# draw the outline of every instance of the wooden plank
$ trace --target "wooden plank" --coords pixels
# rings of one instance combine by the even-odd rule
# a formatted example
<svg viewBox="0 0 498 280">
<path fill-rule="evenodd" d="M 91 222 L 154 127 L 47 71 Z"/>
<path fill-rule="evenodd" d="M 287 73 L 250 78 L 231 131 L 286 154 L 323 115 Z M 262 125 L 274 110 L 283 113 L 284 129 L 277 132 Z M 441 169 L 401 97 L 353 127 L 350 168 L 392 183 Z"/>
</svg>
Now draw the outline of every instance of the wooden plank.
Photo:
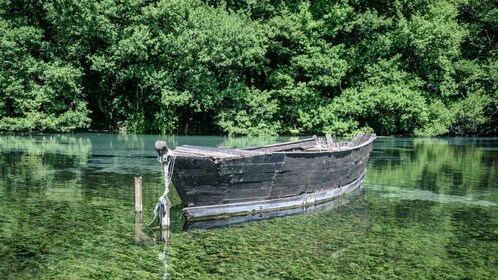
<svg viewBox="0 0 498 280">
<path fill-rule="evenodd" d="M 269 199 L 269 197 L 268 195 L 258 196 L 250 196 L 253 198 L 249 199 L 247 196 L 241 195 L 241 196 L 237 198 L 238 197 L 230 198 L 226 198 L 223 202 L 223 204 L 229 204 L 245 202 L 258 201 L 263 201 Z"/>
<path fill-rule="evenodd" d="M 315 168 L 311 171 L 304 174 L 306 174 L 312 176 L 316 176 L 312 174 L 323 174 L 339 172 L 344 173 L 348 173 L 350 169 L 357 165 L 361 163 L 361 161 L 359 161 L 351 160 L 341 164 L 332 164 L 320 166 L 320 168 Z M 296 172 L 298 171 L 294 171 L 292 172 Z"/>
<path fill-rule="evenodd" d="M 304 150 L 315 147 L 317 143 L 317 139 L 316 136 L 315 137 L 296 141 L 290 142 L 280 143 L 251 148 L 246 148 L 246 150 L 254 151 L 275 152 L 291 150 L 297 149 L 302 150 Z"/>
<path fill-rule="evenodd" d="M 327 181 L 311 184 L 309 184 L 307 188 L 307 193 L 313 193 L 320 192 L 337 188 L 341 186 L 340 183 L 340 179 L 338 180 L 331 181 Z"/>
<path fill-rule="evenodd" d="M 224 176 L 218 176 L 211 174 L 206 174 L 208 175 L 192 176 L 185 176 L 182 181 L 182 184 L 187 185 L 193 186 L 212 185 L 217 185 L 225 183 L 227 183 L 231 179 Z"/>
<path fill-rule="evenodd" d="M 275 184 L 286 186 L 284 185 L 295 185 L 299 184 L 304 183 L 303 178 L 303 172 L 299 172 L 295 170 L 293 171 L 286 171 L 277 173 L 274 180 Z"/>
<path fill-rule="evenodd" d="M 256 173 L 271 172 L 275 173 L 277 171 L 282 169 L 284 162 L 278 162 L 274 163 L 270 163 L 250 164 L 241 164 L 226 166 L 222 166 L 220 169 L 220 174 L 227 175 L 247 173 Z"/>
<path fill-rule="evenodd" d="M 216 195 L 220 194 L 224 195 L 229 189 L 228 185 L 223 185 L 219 184 L 221 185 L 197 185 L 194 187 L 189 188 L 188 194 L 192 195 L 199 194 L 211 195 L 212 194 Z"/>
<path fill-rule="evenodd" d="M 190 157 L 188 156 L 201 157 L 205 157 L 222 158 L 241 157 L 241 155 L 236 153 L 232 153 L 219 151 L 214 151 L 185 147 L 181 146 L 176 148 L 173 152 L 175 155 L 179 156 Z"/>
<path fill-rule="evenodd" d="M 252 156 L 256 155 L 265 154 L 264 153 L 256 151 L 252 151 L 243 149 L 227 148 L 209 147 L 201 146 L 183 145 L 176 148 L 183 152 L 187 152 L 192 151 L 197 152 L 201 152 L 217 154 L 217 153 L 224 154 L 234 155 L 245 156 Z"/>
<path fill-rule="evenodd" d="M 194 202 L 193 197 L 189 192 L 188 193 L 189 189 L 185 187 L 177 188 L 175 184 L 174 186 L 177 191 L 184 206 L 190 206 L 194 205 Z"/>
<path fill-rule="evenodd" d="M 351 144 L 351 142 L 336 142 L 332 143 L 333 147 L 338 148 L 345 147 L 349 147 Z"/>
<path fill-rule="evenodd" d="M 280 185 L 275 183 L 271 191 L 270 195 L 270 199 L 283 197 L 296 196 L 300 194 L 305 192 L 306 188 L 306 184 L 286 185 Z"/>
<path fill-rule="evenodd" d="M 332 156 L 336 159 L 341 159 L 347 157 L 351 155 L 353 151 L 351 150 L 347 150 L 343 151 L 338 151 L 333 153 Z"/>
<path fill-rule="evenodd" d="M 193 173 L 196 171 L 200 171 L 208 173 L 215 173 L 219 171 L 219 162 L 216 162 L 208 158 L 201 158 L 181 157 L 177 157 L 175 161 L 175 172 L 181 170 L 192 171 Z"/>
<path fill-rule="evenodd" d="M 325 135 L 327 147 L 332 148 L 334 143 L 333 142 L 332 138 L 330 134 L 327 134 Z"/>
<path fill-rule="evenodd" d="M 273 185 L 273 181 L 271 180 L 269 181 L 250 182 L 240 183 L 236 183 L 230 184 L 229 189 L 225 195 L 225 201 L 237 199 L 245 199 L 245 201 L 255 200 L 263 198 L 268 199 Z"/>
<path fill-rule="evenodd" d="M 251 157 L 245 157 L 233 159 L 224 159 L 223 162 L 225 166 L 238 165 L 252 164 L 267 163 L 274 163 L 281 162 L 285 160 L 286 155 L 282 153 L 277 153 L 273 154 L 269 153 L 271 154 L 266 154 L 258 155 Z"/>
<path fill-rule="evenodd" d="M 314 205 L 328 201 L 338 197 L 359 187 L 363 181 L 364 176 L 361 176 L 359 179 L 346 186 L 339 188 L 318 193 L 308 194 L 303 194 L 292 197 L 279 198 L 257 201 L 212 205 L 201 207 L 188 207 L 183 209 L 185 216 L 188 221 L 196 221 L 214 219 L 225 218 L 250 214 L 254 214 L 286 209 L 290 209 L 304 207 Z"/>
<path fill-rule="evenodd" d="M 196 206 L 204 206 L 222 204 L 223 202 L 223 195 L 217 195 L 200 193 L 196 193 L 193 197 L 193 205 Z"/>
<path fill-rule="evenodd" d="M 354 160 L 351 157 L 351 151 L 340 151 L 342 152 L 323 154 L 325 153 L 301 154 L 297 154 L 287 155 L 284 166 L 282 168 L 282 172 L 296 170 L 301 170 L 301 172 L 308 172 L 312 170 L 324 168 L 332 168 Z"/>
<path fill-rule="evenodd" d="M 368 141 L 373 138 L 374 140 L 376 136 L 376 135 L 372 133 L 359 133 L 351 143 L 351 147 L 357 146 L 362 144 Z"/>
<path fill-rule="evenodd" d="M 268 199 L 270 194 L 271 188 L 262 188 L 258 189 L 244 189 L 232 190 L 226 193 L 225 197 L 223 198 L 226 200 L 241 199 L 245 199 L 247 201 L 253 201 L 264 198 L 264 199 Z"/>
<path fill-rule="evenodd" d="M 228 189 L 228 185 L 203 185 L 201 186 L 195 186 L 195 188 L 190 188 L 187 194 L 189 197 L 189 204 L 196 206 L 210 205 L 214 204 L 218 204 L 222 203 L 225 195 Z"/>
<path fill-rule="evenodd" d="M 305 191 L 312 192 L 324 187 L 321 185 L 317 186 L 322 183 L 328 183 L 330 187 L 335 187 L 341 184 L 342 177 L 358 177 L 353 173 L 358 173 L 353 169 L 362 162 L 358 160 L 359 154 L 355 151 L 345 151 L 338 154 L 342 156 L 346 155 L 350 156 L 340 159 L 336 159 L 330 154 L 327 156 L 318 156 L 314 158 L 303 160 L 296 157 L 286 159 L 286 164 L 282 170 L 275 178 L 275 185 L 272 196 L 281 196 L 285 190 L 278 187 L 280 186 L 293 185 L 306 186 Z M 365 169 L 364 165 L 357 168 L 359 170 Z M 303 162 L 308 163 L 303 167 Z"/>
<path fill-rule="evenodd" d="M 282 168 L 285 159 L 285 155 L 274 155 L 270 155 L 256 156 L 251 158 L 233 159 L 225 160 L 221 162 L 220 173 L 222 175 L 229 175 L 233 177 L 232 175 L 241 174 L 264 173 L 274 173 Z"/>
<path fill-rule="evenodd" d="M 233 183 L 239 183 L 258 182 L 269 181 L 273 181 L 275 177 L 275 172 L 266 172 L 264 173 L 246 173 L 230 175 L 230 182 Z"/>
<path fill-rule="evenodd" d="M 322 182 L 334 182 L 339 180 L 344 174 L 342 171 L 335 171 L 331 172 L 315 173 L 309 175 L 307 179 L 307 182 L 309 185 L 318 184 Z M 308 190 L 310 190 L 309 187 Z"/>
<path fill-rule="evenodd" d="M 271 180 L 269 181 L 251 182 L 233 183 L 229 185 L 230 190 L 229 191 L 233 190 L 250 189 L 263 189 L 272 188 L 274 182 Z"/>
</svg>

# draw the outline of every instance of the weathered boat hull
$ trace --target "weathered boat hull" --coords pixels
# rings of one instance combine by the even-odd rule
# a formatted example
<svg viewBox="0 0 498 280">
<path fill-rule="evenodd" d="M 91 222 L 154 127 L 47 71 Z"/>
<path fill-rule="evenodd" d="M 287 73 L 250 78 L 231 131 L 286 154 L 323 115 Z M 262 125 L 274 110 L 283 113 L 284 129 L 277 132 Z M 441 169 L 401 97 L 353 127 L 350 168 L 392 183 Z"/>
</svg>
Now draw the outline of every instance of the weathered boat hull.
<svg viewBox="0 0 498 280">
<path fill-rule="evenodd" d="M 353 191 L 359 187 L 360 187 L 364 179 L 364 173 L 360 178 L 344 186 L 313 193 L 304 193 L 294 196 L 254 201 L 243 202 L 193 207 L 187 207 L 183 209 L 186 219 L 193 221 L 216 219 L 221 219 L 236 216 L 242 216 L 255 213 L 262 213 L 295 208 L 304 208 L 324 203 L 342 196 Z"/>
<path fill-rule="evenodd" d="M 338 143 L 323 150 L 313 149 L 286 151 L 273 151 L 263 148 L 256 148 L 244 150 L 197 147 L 180 147 L 172 152 L 177 155 L 172 181 L 184 204 L 184 212 L 186 219 L 190 221 L 222 218 L 294 208 L 305 207 L 332 200 L 356 189 L 362 184 L 366 171 L 366 167 L 375 135 L 363 134 L 347 145 Z M 288 144 L 295 148 L 296 144 Z"/>
</svg>

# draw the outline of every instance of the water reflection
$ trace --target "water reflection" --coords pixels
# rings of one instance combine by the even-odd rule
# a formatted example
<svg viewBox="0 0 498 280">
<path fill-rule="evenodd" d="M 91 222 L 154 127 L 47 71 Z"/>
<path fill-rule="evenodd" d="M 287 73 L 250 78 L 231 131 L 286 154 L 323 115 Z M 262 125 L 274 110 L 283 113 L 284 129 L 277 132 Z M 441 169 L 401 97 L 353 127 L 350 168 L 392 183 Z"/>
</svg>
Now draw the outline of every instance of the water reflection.
<svg viewBox="0 0 498 280">
<path fill-rule="evenodd" d="M 377 138 L 369 164 L 363 196 L 331 209 L 207 230 L 183 231 L 182 205 L 177 194 L 172 190 L 172 235 L 166 263 L 157 256 L 164 248 L 151 242 L 134 246 L 134 213 L 133 200 L 134 176 L 143 176 L 144 222 L 148 223 L 152 217 L 152 210 L 163 190 L 160 165 L 156 160 L 154 141 L 162 138 L 173 148 L 182 144 L 235 147 L 253 146 L 291 140 L 287 138 L 234 138 L 211 136 L 182 136 L 82 134 L 28 136 L 0 135 L 0 276 L 4 279 L 96 279 L 104 278 L 155 279 L 164 277 L 165 266 L 172 279 L 193 278 L 203 279 L 234 278 L 328 279 L 332 275 L 343 279 L 390 278 L 412 279 L 416 278 L 439 279 L 496 279 L 498 211 L 497 169 L 498 138 L 439 138 L 435 139 Z"/>
<path fill-rule="evenodd" d="M 79 190 L 74 187 L 81 179 L 80 173 L 75 173 L 70 176 L 61 175 L 61 171 L 67 169 L 78 169 L 86 165 L 90 155 L 91 143 L 88 138 L 77 138 L 64 135 L 54 135 L 50 136 L 40 135 L 38 136 L 4 136 L 0 137 L 0 161 L 2 177 L 0 181 L 0 189 L 4 190 L 6 197 L 18 196 L 14 194 L 22 190 L 25 196 L 34 195 L 31 191 L 37 189 L 36 195 L 43 195 L 50 199 L 57 192 L 57 188 L 61 187 L 65 189 L 65 193 L 70 190 L 70 196 L 75 197 L 79 196 Z M 48 186 L 54 186 L 55 188 L 48 189 Z M 64 198 L 56 196 L 58 200 Z"/>
<path fill-rule="evenodd" d="M 454 195 L 440 194 L 425 190 L 421 189 L 412 189 L 400 187 L 392 186 L 370 185 L 367 187 L 372 190 L 380 192 L 382 197 L 391 198 L 398 198 L 401 200 L 412 200 L 431 201 L 441 203 L 462 203 L 470 205 L 475 205 L 487 207 L 488 206 L 497 206 L 497 203 L 481 199 L 492 195 L 492 193 L 488 193 L 480 194 L 476 197 L 472 196 L 462 196 Z"/>
<path fill-rule="evenodd" d="M 427 267 L 434 266 L 435 261 L 441 264 L 436 266 L 444 271 L 440 273 L 434 270 L 430 273 L 419 271 L 420 275 L 425 275 L 430 278 L 450 277 L 476 279 L 493 278 L 494 272 L 486 268 L 493 266 L 498 248 L 496 242 L 491 240 L 497 236 L 494 230 L 498 225 L 497 207 L 498 203 L 497 176 L 496 171 L 498 138 L 391 139 L 380 138 L 375 144 L 366 181 L 367 199 L 378 213 L 373 215 L 379 218 L 386 233 L 395 231 L 398 236 L 407 229 L 411 233 L 406 238 L 404 249 L 397 250 L 401 256 L 410 256 L 412 246 L 418 250 L 419 266 L 425 259 Z M 409 270 L 402 270 L 403 275 L 410 278 Z M 425 250 L 430 251 L 430 255 L 423 254 Z"/>
<path fill-rule="evenodd" d="M 466 139 L 406 139 L 400 140 L 392 138 L 380 138 L 375 143 L 374 152 L 370 161 L 367 182 L 375 182 L 382 185 L 400 186 L 425 190 L 435 193 L 468 196 L 477 195 L 481 190 L 490 189 L 495 190 L 497 185 L 496 169 L 496 154 L 485 149 L 497 143 L 484 138 L 480 141 L 474 138 Z M 496 194 L 493 199 L 497 199 Z"/>
</svg>

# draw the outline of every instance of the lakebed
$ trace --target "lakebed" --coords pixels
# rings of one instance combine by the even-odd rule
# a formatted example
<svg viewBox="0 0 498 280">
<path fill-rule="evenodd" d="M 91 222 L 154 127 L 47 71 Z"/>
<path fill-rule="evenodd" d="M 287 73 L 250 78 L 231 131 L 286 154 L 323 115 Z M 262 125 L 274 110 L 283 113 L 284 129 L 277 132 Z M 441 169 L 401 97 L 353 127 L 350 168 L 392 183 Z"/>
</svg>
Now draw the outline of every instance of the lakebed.
<svg viewBox="0 0 498 280">
<path fill-rule="evenodd" d="M 170 197 L 173 204 L 171 217 L 172 227 L 171 238 L 167 247 L 155 241 L 157 232 L 143 228 L 147 240 L 137 247 L 134 241 L 134 175 L 143 177 L 144 217 L 146 222 L 152 219 L 154 206 L 163 191 L 161 169 L 154 147 L 154 140 L 161 139 L 168 141 L 172 147 L 183 144 L 240 147 L 294 140 L 288 137 L 234 138 L 207 136 L 174 136 L 87 134 L 47 134 L 43 135 L 0 135 L 0 275 L 5 279 L 101 279 L 162 279 L 166 275 L 172 279 L 219 279 L 224 278 L 247 279 L 411 279 L 422 278 L 461 279 L 492 279 L 498 276 L 498 184 L 497 180 L 498 138 L 378 138 L 375 143 L 362 191 L 335 207 L 325 207 L 309 213 L 247 223 L 219 229 L 183 231 L 184 221 L 181 215 L 181 203 L 174 190 Z"/>
</svg>

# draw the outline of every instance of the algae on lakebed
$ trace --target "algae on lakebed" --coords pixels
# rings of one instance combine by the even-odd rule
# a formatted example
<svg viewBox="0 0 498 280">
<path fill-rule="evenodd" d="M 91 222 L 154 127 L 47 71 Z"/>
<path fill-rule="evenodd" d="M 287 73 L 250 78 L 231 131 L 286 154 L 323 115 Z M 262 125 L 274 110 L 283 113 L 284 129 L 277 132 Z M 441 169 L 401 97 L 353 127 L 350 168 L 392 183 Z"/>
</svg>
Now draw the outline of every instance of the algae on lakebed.
<svg viewBox="0 0 498 280">
<path fill-rule="evenodd" d="M 418 139 L 381 138 L 376 141 L 364 187 L 365 193 L 336 208 L 319 210 L 311 213 L 249 223 L 221 229 L 182 232 L 181 205 L 175 192 L 170 193 L 173 204 L 172 222 L 173 227 L 166 263 L 162 261 L 163 245 L 146 242 L 140 246 L 134 245 L 133 176 L 143 176 L 145 221 L 152 219 L 152 210 L 163 190 L 160 165 L 156 160 L 154 142 L 159 136 L 127 136 L 84 134 L 80 135 L 0 136 L 0 275 L 4 279 L 163 279 L 166 267 L 170 279 L 421 279 L 425 278 L 456 279 L 493 279 L 498 277 L 498 195 L 496 169 L 498 139 L 476 138 Z M 175 144 L 202 142 L 217 145 L 224 143 L 225 137 L 172 137 Z"/>
<path fill-rule="evenodd" d="M 489 147 L 498 145 L 497 139 L 470 139 L 466 142 L 460 139 L 406 139 L 382 138 L 376 141 L 364 186 L 365 195 L 335 209 L 251 223 L 224 229 L 173 234 L 170 247 L 169 272 L 173 279 L 221 278 L 250 279 L 361 279 L 493 279 L 498 277 L 498 196 L 496 170 L 497 152 L 489 152 Z"/>
<path fill-rule="evenodd" d="M 445 208 L 443 212 L 437 210 L 434 202 L 387 199 L 374 192 L 369 192 L 367 184 L 365 197 L 354 200 L 347 204 L 331 210 L 258 222 L 220 230 L 198 231 L 175 234 L 171 240 L 169 266 L 172 279 L 218 278 L 305 279 L 412 279 L 434 278 L 449 279 L 453 278 L 492 279 L 496 276 L 498 244 L 496 240 L 497 217 L 496 209 L 472 207 L 464 209 L 455 205 Z M 482 238 L 474 238 L 475 229 L 461 227 L 469 221 L 461 221 L 456 218 L 464 213 L 472 216 L 468 218 L 484 218 L 485 228 L 480 229 Z M 414 208 L 420 210 L 413 213 Z"/>
</svg>

